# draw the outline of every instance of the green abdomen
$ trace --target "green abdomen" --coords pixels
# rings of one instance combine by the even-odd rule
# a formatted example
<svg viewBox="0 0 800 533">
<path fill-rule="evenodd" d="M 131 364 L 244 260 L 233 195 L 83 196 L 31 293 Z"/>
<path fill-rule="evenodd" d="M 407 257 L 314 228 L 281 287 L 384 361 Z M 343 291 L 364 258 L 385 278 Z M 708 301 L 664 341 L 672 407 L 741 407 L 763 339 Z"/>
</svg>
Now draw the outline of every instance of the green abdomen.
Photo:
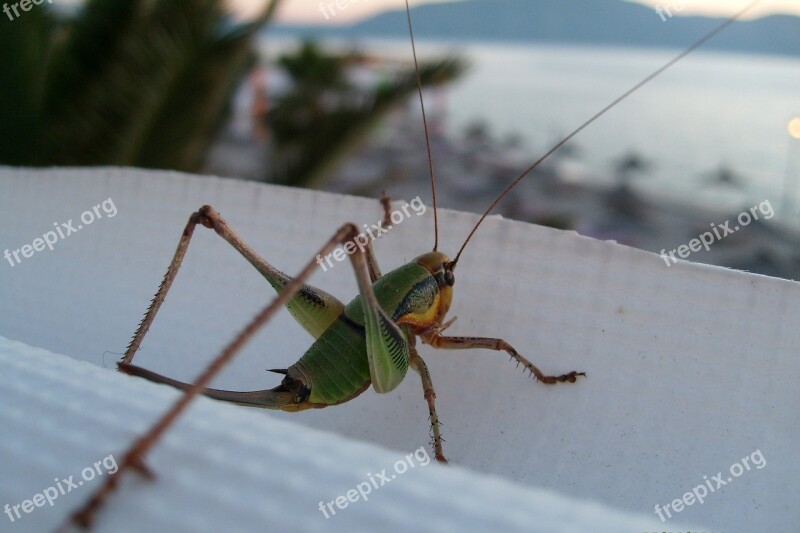
<svg viewBox="0 0 800 533">
<path fill-rule="evenodd" d="M 340 317 L 317 339 L 295 365 L 301 373 L 307 376 L 310 382 L 307 384 L 311 390 L 308 402 L 329 405 L 343 402 L 363 391 L 371 381 L 366 351 L 364 328 L 344 318 Z"/>
</svg>

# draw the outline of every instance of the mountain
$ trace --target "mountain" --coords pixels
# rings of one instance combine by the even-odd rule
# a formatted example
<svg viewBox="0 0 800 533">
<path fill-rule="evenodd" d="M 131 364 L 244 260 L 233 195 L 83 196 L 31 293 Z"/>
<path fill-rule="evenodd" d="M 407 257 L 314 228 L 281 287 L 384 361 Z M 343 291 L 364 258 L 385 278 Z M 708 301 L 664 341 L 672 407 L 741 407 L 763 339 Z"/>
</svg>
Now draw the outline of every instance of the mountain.
<svg viewBox="0 0 800 533">
<path fill-rule="evenodd" d="M 682 48 L 687 46 L 723 22 L 721 18 L 682 16 L 673 9 L 671 18 L 666 11 L 660 14 L 650 7 L 621 0 L 463 0 L 463 1 L 421 5 L 412 9 L 415 36 L 422 39 L 545 43 Z M 800 17 L 777 15 L 750 21 L 738 21 L 705 45 L 706 49 L 751 53 L 788 55 L 800 57 Z M 330 23 L 308 26 L 294 26 L 284 25 L 273 27 L 270 31 L 283 34 L 346 37 L 407 38 L 406 14 L 403 10 L 387 11 L 349 26 L 337 26 Z M 665 5 L 673 4 L 666 0 Z"/>
</svg>

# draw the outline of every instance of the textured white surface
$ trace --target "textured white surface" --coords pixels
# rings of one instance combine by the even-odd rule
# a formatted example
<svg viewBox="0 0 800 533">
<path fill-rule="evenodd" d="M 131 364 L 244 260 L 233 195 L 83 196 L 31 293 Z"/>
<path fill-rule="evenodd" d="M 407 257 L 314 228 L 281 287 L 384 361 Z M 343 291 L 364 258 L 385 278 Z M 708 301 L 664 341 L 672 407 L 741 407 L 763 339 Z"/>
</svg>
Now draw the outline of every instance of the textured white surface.
<svg viewBox="0 0 800 533">
<path fill-rule="evenodd" d="M 759 449 L 768 466 L 747 472 L 700 504 L 689 507 L 660 529 L 677 530 L 676 520 L 726 532 L 793 531 L 800 519 L 796 504 L 800 475 L 796 442 L 800 436 L 797 347 L 800 343 L 800 284 L 688 263 L 667 267 L 659 256 L 565 232 L 493 218 L 483 226 L 459 265 L 451 315 L 460 317 L 448 334 L 502 336 L 548 373 L 582 369 L 590 376 L 578 384 L 549 388 L 534 383 L 497 352 L 444 352 L 422 347 L 437 393 L 437 407 L 444 424 L 445 453 L 454 464 L 656 518 L 653 507 L 673 500 Z M 190 211 L 211 202 L 245 239 L 275 265 L 293 274 L 343 221 L 373 224 L 381 217 L 377 201 L 177 174 L 120 169 L 31 171 L 0 169 L 0 251 L 16 248 L 110 197 L 119 211 L 114 218 L 100 220 L 14 267 L 0 261 L 0 335 L 110 368 L 126 344 L 162 276 Z M 271 289 L 235 252 L 209 231 L 199 227 L 183 269 L 137 359 L 140 365 L 188 381 L 272 295 Z M 427 411 L 417 377 L 412 374 L 394 393 L 379 396 L 369 391 L 347 405 L 296 414 L 252 412 L 241 416 L 288 420 L 405 452 L 428 443 Z M 267 388 L 279 381 L 263 369 L 291 365 L 309 344 L 309 337 L 284 313 L 267 327 L 214 385 L 239 390 Z M 404 221 L 375 245 L 384 272 L 431 248 L 431 211 Z M 355 282 L 347 263 L 314 275 L 312 283 L 346 300 L 355 295 Z M 442 251 L 453 253 L 477 217 L 442 211 Z"/>
<path fill-rule="evenodd" d="M 159 473 L 154 484 L 129 474 L 96 523 L 98 531 L 128 532 L 185 531 L 375 531 L 392 532 L 499 531 L 583 533 L 587 531 L 655 531 L 658 526 L 650 517 L 625 515 L 596 503 L 575 500 L 456 467 L 443 467 L 431 462 L 429 453 L 419 453 L 407 461 L 414 467 L 393 466 L 406 455 L 276 419 L 255 410 L 244 409 L 201 398 L 150 456 L 149 465 Z M 128 443 L 178 397 L 176 391 L 0 338 L 0 419 L 3 474 L 0 478 L 0 502 L 15 505 L 39 493 L 74 474 L 76 488 L 14 521 L 0 515 L 1 531 L 48 531 L 54 528 L 100 484 L 102 477 L 82 482 L 81 471 L 116 452 L 111 468 Z M 325 519 L 318 502 L 335 500 L 373 478 L 378 489 L 362 487 L 366 500 L 351 494 L 352 501 Z M 388 484 L 375 474 L 384 470 Z"/>
</svg>

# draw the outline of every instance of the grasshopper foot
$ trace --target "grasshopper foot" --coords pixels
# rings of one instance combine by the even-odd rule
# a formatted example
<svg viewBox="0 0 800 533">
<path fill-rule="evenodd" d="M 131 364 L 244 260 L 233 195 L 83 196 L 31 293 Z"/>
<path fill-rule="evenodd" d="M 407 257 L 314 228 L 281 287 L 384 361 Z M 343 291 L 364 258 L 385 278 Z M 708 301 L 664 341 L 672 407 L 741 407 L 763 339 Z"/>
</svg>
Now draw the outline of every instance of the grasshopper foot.
<svg viewBox="0 0 800 533">
<path fill-rule="evenodd" d="M 563 374 L 559 376 L 554 376 L 536 375 L 536 378 L 541 382 L 545 384 L 551 384 L 567 382 L 572 383 L 576 382 L 578 376 L 586 376 L 586 372 L 579 372 L 573 371 L 566 374 Z"/>
</svg>

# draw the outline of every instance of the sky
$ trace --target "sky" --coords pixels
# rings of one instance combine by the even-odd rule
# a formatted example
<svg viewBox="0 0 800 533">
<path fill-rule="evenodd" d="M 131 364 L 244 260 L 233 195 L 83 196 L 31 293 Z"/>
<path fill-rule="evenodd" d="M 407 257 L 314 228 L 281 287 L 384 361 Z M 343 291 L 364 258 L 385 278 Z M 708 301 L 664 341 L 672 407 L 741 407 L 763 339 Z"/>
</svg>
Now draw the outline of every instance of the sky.
<svg viewBox="0 0 800 533">
<path fill-rule="evenodd" d="M 336 5 L 336 0 L 285 0 L 279 14 L 279 19 L 284 22 L 323 23 L 347 23 L 389 9 L 399 9 L 404 7 L 404 0 L 337 0 L 346 7 L 334 11 L 335 15 L 331 16 L 329 10 L 327 20 L 320 8 L 321 3 Z M 685 14 L 699 14 L 730 15 L 746 6 L 751 0 L 634 0 L 639 3 L 652 6 L 670 7 L 674 13 Z M 762 5 L 754 9 L 753 16 L 761 16 L 773 13 L 792 13 L 800 16 L 800 0 L 763 0 Z M 245 10 L 260 5 L 261 0 L 230 0 L 233 4 Z M 420 4 L 455 0 L 411 0 L 411 6 Z"/>
</svg>

